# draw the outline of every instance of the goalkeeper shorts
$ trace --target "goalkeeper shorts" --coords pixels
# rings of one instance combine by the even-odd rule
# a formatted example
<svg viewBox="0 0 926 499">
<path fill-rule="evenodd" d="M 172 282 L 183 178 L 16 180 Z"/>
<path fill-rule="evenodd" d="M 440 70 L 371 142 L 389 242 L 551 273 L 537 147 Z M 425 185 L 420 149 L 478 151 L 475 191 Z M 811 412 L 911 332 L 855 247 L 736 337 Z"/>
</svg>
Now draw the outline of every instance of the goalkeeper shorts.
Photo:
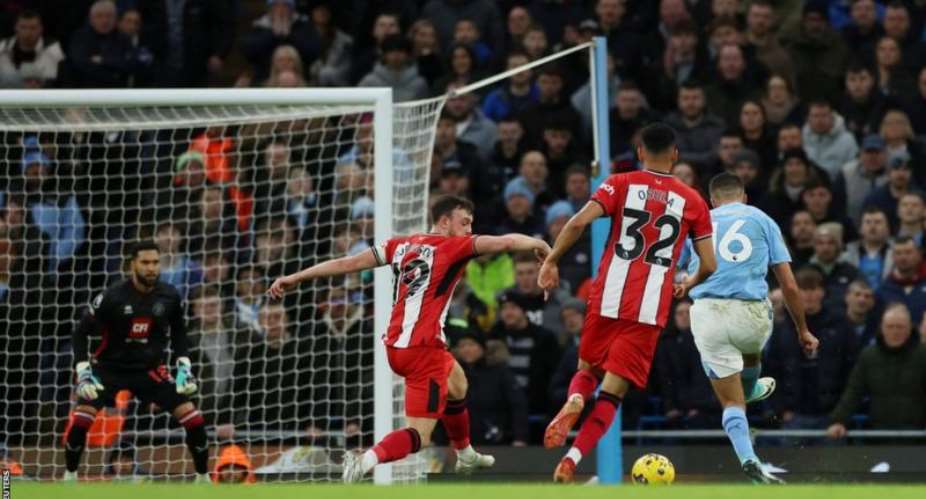
<svg viewBox="0 0 926 499">
<path fill-rule="evenodd" d="M 135 369 L 131 370 L 109 369 L 99 366 L 93 366 L 93 372 L 99 379 L 105 390 L 94 400 L 88 400 L 79 398 L 78 403 L 82 405 L 88 405 L 99 409 L 103 407 L 115 407 L 115 395 L 122 390 L 128 390 L 143 403 L 153 403 L 163 410 L 171 412 L 177 407 L 191 400 L 188 397 L 177 393 L 174 381 L 167 367 L 163 365 L 153 369 Z"/>
</svg>

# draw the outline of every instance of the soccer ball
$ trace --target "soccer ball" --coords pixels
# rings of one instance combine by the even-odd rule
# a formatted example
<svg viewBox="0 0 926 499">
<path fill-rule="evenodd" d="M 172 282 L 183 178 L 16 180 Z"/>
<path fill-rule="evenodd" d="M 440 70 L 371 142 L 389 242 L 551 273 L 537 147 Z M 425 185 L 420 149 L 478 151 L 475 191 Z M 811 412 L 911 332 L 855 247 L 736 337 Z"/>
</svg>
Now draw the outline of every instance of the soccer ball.
<svg viewBox="0 0 926 499">
<path fill-rule="evenodd" d="M 674 466 L 669 459 L 664 456 L 658 454 L 650 453 L 642 456 L 636 460 L 632 468 L 631 473 L 632 480 L 634 484 L 650 485 L 669 485 L 673 483 L 675 476 L 675 470 Z"/>
</svg>

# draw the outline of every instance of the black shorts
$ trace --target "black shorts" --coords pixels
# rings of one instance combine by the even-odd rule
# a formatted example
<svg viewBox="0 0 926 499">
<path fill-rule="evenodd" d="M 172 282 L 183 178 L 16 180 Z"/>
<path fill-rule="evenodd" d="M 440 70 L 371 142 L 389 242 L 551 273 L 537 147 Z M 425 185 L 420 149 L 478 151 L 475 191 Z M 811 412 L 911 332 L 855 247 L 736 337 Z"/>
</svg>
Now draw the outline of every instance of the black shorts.
<svg viewBox="0 0 926 499">
<path fill-rule="evenodd" d="M 97 366 L 93 366 L 93 372 L 105 389 L 95 400 L 78 399 L 78 404 L 92 406 L 98 410 L 106 406 L 111 407 L 115 406 L 115 395 L 122 390 L 127 390 L 143 403 L 154 403 L 163 410 L 171 412 L 177 407 L 191 400 L 188 397 L 177 393 L 175 384 L 167 367 L 163 365 L 157 368 L 145 370 L 115 370 Z"/>
</svg>

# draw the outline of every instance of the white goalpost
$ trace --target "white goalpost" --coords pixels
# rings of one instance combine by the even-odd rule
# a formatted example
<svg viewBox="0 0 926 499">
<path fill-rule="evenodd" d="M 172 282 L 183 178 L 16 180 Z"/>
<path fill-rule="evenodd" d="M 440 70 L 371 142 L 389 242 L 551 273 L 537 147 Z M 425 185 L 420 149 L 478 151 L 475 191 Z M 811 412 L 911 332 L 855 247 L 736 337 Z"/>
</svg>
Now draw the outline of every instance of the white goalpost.
<svg viewBox="0 0 926 499">
<path fill-rule="evenodd" d="M 370 242 L 427 230 L 431 166 L 437 122 L 446 100 L 594 45 L 587 43 L 433 99 L 394 104 L 390 88 L 64 90 L 0 92 L 0 461 L 6 451 L 30 479 L 55 480 L 64 474 L 63 438 L 74 406 L 71 334 L 93 296 L 127 276 L 124 253 L 135 240 L 153 239 L 162 252 L 162 280 L 175 285 L 185 300 L 194 373 L 202 380 L 194 399 L 210 427 L 211 469 L 228 446 L 237 445 L 247 454 L 258 480 L 330 481 L 339 479 L 343 450 L 369 446 L 404 423 L 403 384 L 390 370 L 380 336 L 387 329 L 392 303 L 392 276 L 389 269 L 308 284 L 276 304 L 261 295 L 273 278 L 323 260 L 367 250 Z M 123 392 L 108 402 L 91 429 L 79 474 L 88 480 L 112 474 L 119 457 L 132 456 L 135 478 L 175 478 L 192 475 L 192 463 L 183 444 L 183 430 L 158 410 Z M 434 457 L 422 452 L 399 463 L 375 468 L 373 479 L 378 485 L 422 480 Z M 89 351 L 107 347 L 95 336 Z M 592 83 L 603 56 L 591 64 Z"/>
</svg>

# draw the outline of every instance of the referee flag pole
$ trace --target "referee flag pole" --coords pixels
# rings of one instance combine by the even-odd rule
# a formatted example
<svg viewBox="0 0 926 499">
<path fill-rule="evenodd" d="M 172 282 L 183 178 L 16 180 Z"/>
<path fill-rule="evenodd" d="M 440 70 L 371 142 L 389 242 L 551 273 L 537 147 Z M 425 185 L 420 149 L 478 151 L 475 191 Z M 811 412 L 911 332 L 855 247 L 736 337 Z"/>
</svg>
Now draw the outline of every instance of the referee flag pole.
<svg viewBox="0 0 926 499">
<path fill-rule="evenodd" d="M 597 168 L 592 171 L 592 193 L 607 178 L 611 170 L 609 119 L 610 97 L 608 93 L 607 50 L 606 37 L 594 37 L 594 45 L 590 53 L 590 77 L 592 101 L 593 138 Z M 597 448 L 597 475 L 600 484 L 620 484 L 623 473 L 621 438 L 621 414 L 619 410 L 611 426 L 599 442 Z M 591 264 L 593 277 L 597 272 L 597 266 L 604 251 L 610 227 L 609 219 L 601 218 L 592 223 L 592 253 Z"/>
</svg>

